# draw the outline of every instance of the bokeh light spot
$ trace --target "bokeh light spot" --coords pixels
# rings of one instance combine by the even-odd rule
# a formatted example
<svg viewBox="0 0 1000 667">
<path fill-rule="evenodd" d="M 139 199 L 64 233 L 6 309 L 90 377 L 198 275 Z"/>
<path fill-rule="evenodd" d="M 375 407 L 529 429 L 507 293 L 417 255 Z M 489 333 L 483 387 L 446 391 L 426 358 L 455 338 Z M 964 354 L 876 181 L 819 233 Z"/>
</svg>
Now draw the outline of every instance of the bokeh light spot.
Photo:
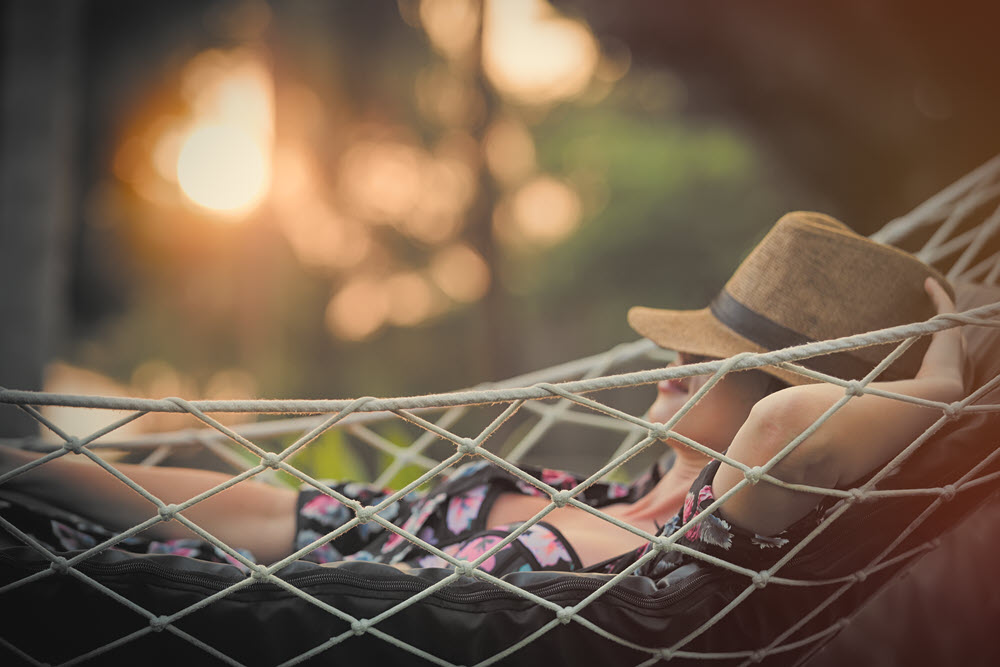
<svg viewBox="0 0 1000 667">
<path fill-rule="evenodd" d="M 386 290 L 389 296 L 388 320 L 393 324 L 399 326 L 413 326 L 427 319 L 433 312 L 435 306 L 433 292 L 431 287 L 423 276 L 416 272 L 408 271 L 391 276 L 386 282 Z"/>
<path fill-rule="evenodd" d="M 383 285 L 370 278 L 359 277 L 350 282 L 337 293 L 329 302 L 326 313 L 326 324 L 331 333 L 342 339 L 356 341 L 362 340 L 374 334 L 386 321 L 389 305 L 387 292 Z"/>
<path fill-rule="evenodd" d="M 539 246 L 545 247 L 554 245 L 564 240 L 578 228 L 582 217 L 582 202 L 574 189 L 562 181 L 547 175 L 543 175 L 532 179 L 499 205 L 494 215 L 494 230 L 499 240 L 508 245 L 524 247 Z"/>
<path fill-rule="evenodd" d="M 433 281 L 446 295 L 457 302 L 468 303 L 476 301 L 485 295 L 490 285 L 490 272 L 486 263 L 480 255 L 465 244 L 453 244 L 439 251 L 432 260 L 430 270 Z"/>
<path fill-rule="evenodd" d="M 499 91 L 520 102 L 528 104 L 545 104 L 579 95 L 589 84 L 600 57 L 598 45 L 588 27 L 580 22 L 561 15 L 545 0 L 488 0 L 483 35 L 483 67 L 489 79 Z"/>
<path fill-rule="evenodd" d="M 326 202 L 320 199 L 309 199 L 302 202 L 295 213 L 282 216 L 280 222 L 286 237 L 296 255 L 303 264 L 324 269 L 344 269 L 353 267 L 365 259 L 372 247 L 371 237 L 367 230 L 356 221 L 339 214 Z"/>
<path fill-rule="evenodd" d="M 514 183 L 523 179 L 534 170 L 536 157 L 534 141 L 528 128 L 522 123 L 508 117 L 495 122 L 488 128 L 485 139 L 485 156 L 487 165 L 495 178 L 504 183 Z"/>
<path fill-rule="evenodd" d="M 464 221 L 463 214 L 472 203 L 476 186 L 473 173 L 465 163 L 453 159 L 428 159 L 422 172 L 421 194 L 413 209 L 403 223 L 402 229 L 413 238 L 428 244 L 439 244 L 450 240 L 460 231 Z"/>
<path fill-rule="evenodd" d="M 189 199 L 200 206 L 222 213 L 238 215 L 247 213 L 257 206 L 267 193 L 270 177 L 269 165 L 263 149 L 246 133 L 238 128 L 222 125 L 207 125 L 195 129 L 186 138 L 179 153 L 177 164 L 177 179 L 182 190 Z"/>
<path fill-rule="evenodd" d="M 358 142 L 348 150 L 342 159 L 340 185 L 345 197 L 357 214 L 374 222 L 386 222 L 401 218 L 411 209 L 420 193 L 420 178 L 423 165 L 423 154 L 418 148 L 400 142 L 371 140 Z"/>
<path fill-rule="evenodd" d="M 459 57 L 473 44 L 479 20 L 477 5 L 470 0 L 422 0 L 419 9 L 420 20 L 429 38 L 436 49 L 450 57 Z"/>
</svg>

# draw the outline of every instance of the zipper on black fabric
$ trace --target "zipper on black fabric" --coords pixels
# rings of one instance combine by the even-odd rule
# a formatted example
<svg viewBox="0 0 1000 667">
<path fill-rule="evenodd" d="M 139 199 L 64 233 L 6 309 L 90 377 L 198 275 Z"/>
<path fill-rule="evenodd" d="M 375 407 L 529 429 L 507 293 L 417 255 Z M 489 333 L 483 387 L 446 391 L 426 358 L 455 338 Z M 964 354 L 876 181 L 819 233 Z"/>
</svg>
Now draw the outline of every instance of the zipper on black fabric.
<svg viewBox="0 0 1000 667">
<path fill-rule="evenodd" d="M 145 560 L 133 560 L 119 563 L 98 563 L 84 561 L 76 566 L 81 572 L 95 577 L 123 575 L 151 575 L 164 582 L 196 585 L 215 593 L 238 583 L 238 579 L 222 580 L 218 577 L 179 571 Z M 383 579 L 376 577 L 363 577 L 342 570 L 331 569 L 324 571 L 289 575 L 281 579 L 294 586 L 301 587 L 320 585 L 345 585 L 365 590 L 375 591 L 420 593 L 432 584 L 418 579 Z M 654 595 L 644 596 L 615 586 L 604 594 L 643 609 L 654 610 L 670 606 L 693 591 L 717 577 L 711 570 L 705 570 L 665 589 L 659 589 Z M 583 576 L 574 575 L 566 579 L 525 586 L 525 590 L 540 597 L 566 593 L 582 593 L 584 597 L 604 585 L 605 581 Z M 451 590 L 447 586 L 433 595 L 447 602 L 468 603 L 502 600 L 520 601 L 525 599 L 514 593 L 498 588 L 465 592 Z M 48 568 L 47 564 L 28 564 L 7 554 L 0 553 L 0 562 L 9 563 L 26 570 L 37 571 Z M 276 590 L 275 586 L 266 582 L 253 582 L 241 590 L 253 591 Z"/>
</svg>

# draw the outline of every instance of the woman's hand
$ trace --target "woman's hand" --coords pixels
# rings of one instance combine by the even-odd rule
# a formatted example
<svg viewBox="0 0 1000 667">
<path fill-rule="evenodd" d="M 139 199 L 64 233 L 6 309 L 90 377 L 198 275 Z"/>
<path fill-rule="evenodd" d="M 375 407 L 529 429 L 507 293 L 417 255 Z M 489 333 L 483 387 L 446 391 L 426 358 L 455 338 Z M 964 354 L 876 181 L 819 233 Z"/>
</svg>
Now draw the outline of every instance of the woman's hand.
<svg viewBox="0 0 1000 667">
<path fill-rule="evenodd" d="M 964 345 L 961 327 L 955 327 L 937 332 L 933 336 L 916 377 L 920 379 L 928 379 L 953 383 L 957 386 L 957 393 L 961 394 L 964 388 L 963 376 Z M 932 278 L 927 278 L 924 287 L 937 309 L 939 315 L 955 312 L 955 305 L 942 286 Z M 956 401 L 961 396 L 955 396 Z"/>
<path fill-rule="evenodd" d="M 942 409 L 867 393 L 848 400 L 793 451 L 770 469 L 770 474 L 783 481 L 826 488 L 848 488 L 862 478 L 891 461 L 942 417 Z M 771 395 L 758 403 L 730 446 L 729 456 L 748 466 L 765 466 L 796 437 L 845 396 L 843 388 L 828 383 L 794 386 Z M 947 405 L 963 398 L 963 341 L 960 326 L 935 332 L 915 378 L 869 384 L 869 389 L 877 389 Z M 764 535 L 776 534 L 816 507 L 818 496 L 760 482 L 737 493 L 721 510 L 731 522 Z M 743 472 L 723 464 L 713 483 L 717 498 L 743 480 Z M 955 312 L 954 304 L 941 285 L 928 278 L 924 287 L 940 314 Z"/>
</svg>

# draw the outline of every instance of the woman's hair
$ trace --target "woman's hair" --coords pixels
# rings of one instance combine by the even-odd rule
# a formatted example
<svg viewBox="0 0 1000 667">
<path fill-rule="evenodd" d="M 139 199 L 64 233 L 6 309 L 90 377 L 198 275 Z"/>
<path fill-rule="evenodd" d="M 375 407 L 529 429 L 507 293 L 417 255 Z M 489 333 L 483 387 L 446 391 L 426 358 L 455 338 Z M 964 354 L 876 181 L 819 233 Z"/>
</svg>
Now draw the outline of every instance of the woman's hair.
<svg viewBox="0 0 1000 667">
<path fill-rule="evenodd" d="M 760 395 L 754 399 L 756 401 L 793 385 L 790 383 L 776 376 L 759 369 L 752 369 L 745 371 L 740 371 L 740 373 L 751 376 L 758 382 L 753 383 L 763 387 Z M 678 352 L 679 358 L 685 365 L 716 360 L 714 357 L 681 352 Z"/>
</svg>

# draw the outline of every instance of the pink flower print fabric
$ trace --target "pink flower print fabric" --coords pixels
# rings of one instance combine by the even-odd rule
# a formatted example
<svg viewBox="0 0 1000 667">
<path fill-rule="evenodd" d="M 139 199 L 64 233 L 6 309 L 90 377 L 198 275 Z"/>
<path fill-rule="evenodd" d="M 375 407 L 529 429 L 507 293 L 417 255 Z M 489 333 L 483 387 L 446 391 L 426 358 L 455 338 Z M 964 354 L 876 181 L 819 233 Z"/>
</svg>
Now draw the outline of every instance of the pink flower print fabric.
<svg viewBox="0 0 1000 667">
<path fill-rule="evenodd" d="M 425 499 L 417 505 L 416 510 L 402 525 L 400 528 L 414 534 L 420 529 L 441 503 L 445 500 L 447 496 L 443 494 L 439 494 Z M 406 539 L 403 535 L 393 532 L 386 541 L 381 550 L 383 554 L 393 551 L 396 547 L 402 544 Z"/>
<path fill-rule="evenodd" d="M 518 493 L 528 496 L 541 497 L 547 497 L 547 494 L 539 488 L 523 480 L 519 479 L 515 483 L 515 487 Z"/>
<path fill-rule="evenodd" d="M 521 524 L 490 528 L 486 522 L 492 500 L 508 492 L 547 498 L 548 494 L 482 458 L 471 458 L 435 484 L 430 491 L 416 490 L 380 508 L 377 519 L 357 525 L 354 504 L 367 509 L 382 505 L 393 492 L 364 483 L 328 481 L 327 485 L 333 494 L 310 485 L 302 487 L 296 505 L 296 532 L 290 549 L 302 559 L 319 563 L 359 560 L 387 563 L 403 563 L 420 567 L 447 567 L 451 565 L 442 553 L 474 561 L 503 542 L 502 546 L 483 563 L 484 570 L 499 576 L 511 572 L 538 570 L 575 570 L 581 567 L 571 545 L 553 527 L 540 523 L 527 528 L 515 538 L 511 535 Z M 86 549 L 118 535 L 109 529 L 78 517 L 61 521 L 42 519 L 33 531 L 56 551 Z M 204 541 L 191 539 L 157 541 L 139 535 L 117 540 L 112 548 L 140 553 L 171 554 L 246 567 L 238 559 Z M 656 466 L 641 484 L 625 485 L 598 481 L 575 495 L 578 500 L 598 508 L 620 501 L 633 502 L 649 491 L 663 473 Z M 558 491 L 575 489 L 583 479 L 568 472 L 527 466 L 523 470 L 539 483 Z M 407 539 L 379 523 L 390 523 L 415 535 L 433 551 L 411 544 Z M 255 563 L 252 554 L 232 545 L 243 558 Z M 335 495 L 350 499 L 342 503 Z"/>
<path fill-rule="evenodd" d="M 540 481 L 553 487 L 558 491 L 573 489 L 580 483 L 581 479 L 567 472 L 558 470 L 545 468 L 540 470 L 536 476 Z M 539 497 L 547 497 L 548 495 L 545 491 L 524 480 L 518 479 L 515 483 L 517 490 L 524 495 Z"/>
<path fill-rule="evenodd" d="M 198 552 L 197 544 L 198 540 L 191 540 L 179 539 L 162 542 L 155 541 L 150 544 L 149 553 L 156 554 L 171 554 L 181 556 L 196 557 Z"/>
<path fill-rule="evenodd" d="M 552 527 L 542 522 L 530 527 L 513 540 L 504 545 L 480 564 L 479 569 L 488 573 L 499 574 L 515 571 L 531 571 L 546 570 L 571 571 L 579 568 L 579 561 L 572 549 Z M 521 523 L 501 526 L 458 543 L 443 548 L 442 550 L 458 559 L 474 562 L 506 539 Z M 444 559 L 432 553 L 416 559 L 415 564 L 419 567 L 445 567 L 450 564 Z"/>
<path fill-rule="evenodd" d="M 608 484 L 607 498 L 614 500 L 619 500 L 627 497 L 630 491 L 630 487 L 624 483 L 613 482 Z"/>
<path fill-rule="evenodd" d="M 455 553 L 455 557 L 461 560 L 472 562 L 476 560 L 503 540 L 502 535 L 488 534 L 473 539 L 467 542 Z M 496 567 L 497 561 L 497 553 L 487 558 L 479 565 L 479 569 L 488 573 L 492 573 Z M 500 552 L 509 547 L 507 544 Z"/>
<path fill-rule="evenodd" d="M 443 558 L 435 554 L 427 554 L 412 561 L 415 566 L 428 568 L 435 567 L 449 567 L 450 563 Z M 452 556 L 454 556 L 465 544 L 461 542 L 442 547 L 442 551 Z"/>
<path fill-rule="evenodd" d="M 452 482 L 466 477 L 470 477 L 488 468 L 492 464 L 486 460 L 476 460 L 462 464 L 449 473 L 447 473 L 447 481 Z"/>
<path fill-rule="evenodd" d="M 542 470 L 540 480 L 559 490 L 566 490 L 573 489 L 580 481 L 577 477 L 568 472 L 546 468 Z"/>
<path fill-rule="evenodd" d="M 688 528 L 677 543 L 752 570 L 766 570 L 784 556 L 789 545 L 797 543 L 811 532 L 821 521 L 825 508 L 821 505 L 778 535 L 762 536 L 733 525 L 720 515 L 718 508 L 702 518 L 698 525 Z M 716 501 L 712 487 L 714 477 L 720 466 L 720 461 L 713 461 L 699 473 L 677 514 L 661 529 L 660 535 L 667 536 L 675 534 L 696 515 L 703 512 Z M 656 579 L 660 579 L 676 569 L 691 561 L 694 557 L 677 551 L 665 551 L 660 555 L 647 561 L 636 573 Z"/>
<path fill-rule="evenodd" d="M 71 550 L 82 549 L 86 549 L 96 545 L 97 541 L 93 536 L 87 533 L 73 528 L 61 522 L 54 520 L 50 522 L 52 531 L 58 538 L 62 548 Z"/>
<path fill-rule="evenodd" d="M 565 563 L 571 570 L 574 561 L 567 546 L 559 536 L 545 524 L 539 523 L 532 526 L 516 539 L 525 546 L 543 568 L 555 568 L 561 563 Z"/>
<path fill-rule="evenodd" d="M 698 499 L 699 507 L 703 507 L 706 506 L 715 500 L 712 485 L 704 485 L 700 490 L 698 494 Z"/>
<path fill-rule="evenodd" d="M 682 518 L 685 523 L 693 516 L 694 502 L 694 493 L 689 491 L 685 497 L 682 513 Z"/>
<path fill-rule="evenodd" d="M 729 523 L 715 515 L 711 514 L 702 519 L 700 523 L 688 529 L 683 536 L 691 542 L 700 541 L 727 549 L 731 547 L 733 538 Z M 686 495 L 682 513 L 682 522 L 685 523 L 714 502 L 715 499 L 711 484 L 704 484 L 698 491 L 696 496 L 693 489 Z"/>
<path fill-rule="evenodd" d="M 336 527 L 349 520 L 354 516 L 353 511 L 333 497 L 320 493 L 304 504 L 299 511 L 304 518 L 313 520 L 324 526 Z"/>
<path fill-rule="evenodd" d="M 457 535 L 462 533 L 470 528 L 474 520 L 478 517 L 488 490 L 488 485 L 481 485 L 452 498 L 449 502 L 446 518 L 446 526 L 451 533 Z"/>
</svg>

